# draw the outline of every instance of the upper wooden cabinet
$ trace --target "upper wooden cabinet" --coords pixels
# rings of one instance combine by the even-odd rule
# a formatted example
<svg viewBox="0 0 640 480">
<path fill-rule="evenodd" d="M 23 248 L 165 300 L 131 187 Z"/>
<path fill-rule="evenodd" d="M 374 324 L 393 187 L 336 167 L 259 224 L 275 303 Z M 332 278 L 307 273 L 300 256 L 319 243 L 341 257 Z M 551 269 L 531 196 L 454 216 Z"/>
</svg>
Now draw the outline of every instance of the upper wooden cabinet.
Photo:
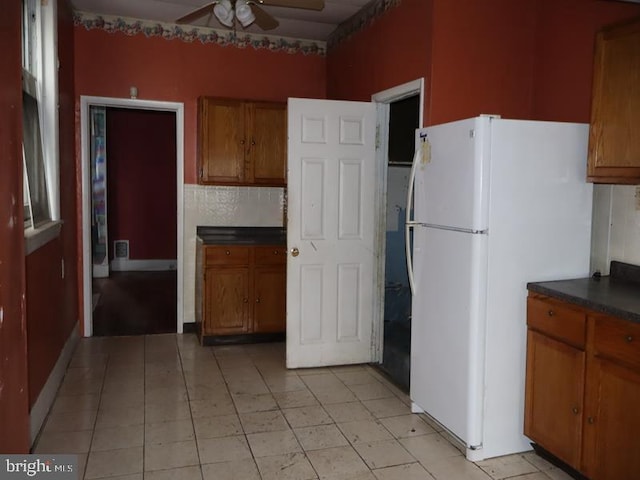
<svg viewBox="0 0 640 480">
<path fill-rule="evenodd" d="M 631 22 L 605 28 L 599 32 L 596 38 L 591 123 L 589 143 L 588 174 L 589 181 L 600 183 L 640 184 L 640 17 Z"/>
<path fill-rule="evenodd" d="M 286 107 L 285 103 L 260 102 L 200 97 L 198 104 L 198 166 L 199 184 L 234 185 L 284 186 L 286 182 L 286 148 L 287 142 Z"/>
</svg>

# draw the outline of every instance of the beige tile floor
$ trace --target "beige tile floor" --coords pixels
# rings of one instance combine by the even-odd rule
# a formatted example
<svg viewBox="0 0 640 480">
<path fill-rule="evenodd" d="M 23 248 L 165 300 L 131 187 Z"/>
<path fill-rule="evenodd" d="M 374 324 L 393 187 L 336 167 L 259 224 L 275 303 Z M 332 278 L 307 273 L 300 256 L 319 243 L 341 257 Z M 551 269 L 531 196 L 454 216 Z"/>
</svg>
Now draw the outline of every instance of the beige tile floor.
<svg viewBox="0 0 640 480">
<path fill-rule="evenodd" d="M 81 339 L 34 451 L 38 453 L 77 453 L 85 479 L 152 480 L 314 480 L 490 480 L 515 479 L 522 480 L 565 480 L 571 478 L 532 453 L 504 457 L 473 464 L 421 415 L 411 415 L 408 397 L 383 378 L 374 368 L 365 365 L 290 371 L 284 368 L 284 344 L 200 347 L 194 334 Z"/>
</svg>

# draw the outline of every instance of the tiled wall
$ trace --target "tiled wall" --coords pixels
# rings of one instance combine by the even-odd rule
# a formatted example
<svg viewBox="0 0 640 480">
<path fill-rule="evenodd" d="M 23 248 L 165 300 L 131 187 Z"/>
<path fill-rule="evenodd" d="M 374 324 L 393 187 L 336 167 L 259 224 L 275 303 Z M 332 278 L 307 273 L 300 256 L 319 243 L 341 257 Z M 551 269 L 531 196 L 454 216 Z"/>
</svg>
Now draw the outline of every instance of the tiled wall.
<svg viewBox="0 0 640 480">
<path fill-rule="evenodd" d="M 195 321 L 195 276 L 196 226 L 283 226 L 283 208 L 285 197 L 284 188 L 256 187 L 217 187 L 186 184 L 184 188 L 184 274 L 183 305 L 184 323 L 190 323 Z"/>
<path fill-rule="evenodd" d="M 640 194 L 639 187 L 635 186 L 607 185 L 596 185 L 594 189 L 594 207 L 592 249 L 592 271 L 599 270 L 603 274 L 609 274 L 609 261 L 616 260 L 633 264 L 640 265 L 640 209 L 636 207 L 639 199 L 635 195 Z"/>
</svg>

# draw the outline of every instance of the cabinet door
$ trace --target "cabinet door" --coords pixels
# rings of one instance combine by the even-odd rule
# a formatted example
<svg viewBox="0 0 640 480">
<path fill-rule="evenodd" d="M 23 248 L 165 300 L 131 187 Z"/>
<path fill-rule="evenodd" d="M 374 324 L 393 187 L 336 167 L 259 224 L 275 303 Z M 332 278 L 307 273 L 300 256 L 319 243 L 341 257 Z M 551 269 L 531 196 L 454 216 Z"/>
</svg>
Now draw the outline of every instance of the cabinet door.
<svg viewBox="0 0 640 480">
<path fill-rule="evenodd" d="M 245 182 L 244 156 L 245 144 L 244 128 L 245 122 L 244 104 L 240 101 L 205 98 L 199 98 L 199 156 L 199 167 L 200 183 L 209 184 L 240 184 Z"/>
<path fill-rule="evenodd" d="M 249 267 L 236 267 L 234 268 L 206 268 L 205 273 L 205 286 L 203 335 L 245 334 L 249 332 L 249 302 L 250 294 Z"/>
<path fill-rule="evenodd" d="M 604 480 L 640 478 L 640 415 L 637 410 L 640 403 L 640 373 L 607 360 L 595 358 L 589 365 L 589 374 L 587 380 L 587 407 L 585 414 L 584 435 L 585 439 L 584 462 L 584 473 L 594 480 Z"/>
<path fill-rule="evenodd" d="M 525 435 L 559 458 L 575 468 L 579 468 L 581 453 L 585 360 L 585 352 L 531 330 L 528 333 L 527 356 L 525 422 Z"/>
<path fill-rule="evenodd" d="M 248 181 L 255 184 L 270 185 L 285 185 L 286 179 L 287 138 L 286 115 L 286 105 L 279 103 L 252 103 L 247 105 L 247 124 L 246 137 L 248 143 L 246 161 L 246 174 Z"/>
<path fill-rule="evenodd" d="M 632 23 L 607 28 L 598 33 L 596 40 L 592 110 L 589 146 L 588 177 L 591 181 L 607 183 L 639 183 L 640 177 L 640 18 Z"/>
<path fill-rule="evenodd" d="M 281 266 L 256 266 L 254 272 L 254 282 L 255 286 L 254 291 L 255 300 L 254 311 L 254 332 L 259 333 L 265 333 L 284 332 L 286 329 L 286 269 L 284 265 Z"/>
</svg>

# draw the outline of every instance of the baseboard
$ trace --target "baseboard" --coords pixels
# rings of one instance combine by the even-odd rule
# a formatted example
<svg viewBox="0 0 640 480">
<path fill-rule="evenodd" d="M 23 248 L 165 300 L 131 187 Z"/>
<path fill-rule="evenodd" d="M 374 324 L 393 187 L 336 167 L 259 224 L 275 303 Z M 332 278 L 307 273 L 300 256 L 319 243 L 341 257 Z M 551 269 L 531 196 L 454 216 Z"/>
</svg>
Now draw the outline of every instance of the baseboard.
<svg viewBox="0 0 640 480">
<path fill-rule="evenodd" d="M 48 413 L 52 406 L 59 388 L 71 359 L 79 338 L 78 325 L 72 331 L 63 348 L 54 367 L 51 372 L 36 401 L 30 411 L 30 444 L 33 445 Z"/>
<path fill-rule="evenodd" d="M 199 329 L 198 330 L 196 322 L 192 322 L 188 323 L 183 323 L 183 332 L 184 334 L 193 333 L 197 333 Z"/>
<path fill-rule="evenodd" d="M 278 332 L 276 333 L 248 334 L 232 335 L 204 336 L 200 336 L 201 345 L 206 346 L 230 345 L 239 344 L 264 343 L 269 342 L 281 342 L 286 340 L 286 332 Z"/>
<path fill-rule="evenodd" d="M 117 271 L 165 271 L 176 270 L 177 266 L 177 261 L 174 259 L 152 259 L 142 260 L 120 259 L 115 259 L 110 262 L 110 270 Z"/>
</svg>

